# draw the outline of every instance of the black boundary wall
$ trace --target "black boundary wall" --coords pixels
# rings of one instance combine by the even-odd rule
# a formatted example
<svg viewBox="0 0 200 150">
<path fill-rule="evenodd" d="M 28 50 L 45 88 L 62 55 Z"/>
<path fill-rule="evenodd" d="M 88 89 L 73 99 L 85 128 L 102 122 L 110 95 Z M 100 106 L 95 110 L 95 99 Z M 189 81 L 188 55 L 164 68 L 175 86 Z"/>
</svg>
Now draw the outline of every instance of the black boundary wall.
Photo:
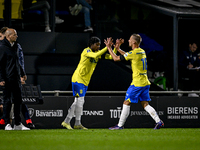
<svg viewBox="0 0 200 150">
<path fill-rule="evenodd" d="M 165 124 L 165 128 L 196 128 L 200 127 L 199 111 L 200 103 L 199 98 L 178 97 L 174 96 L 164 96 L 158 97 L 154 96 L 156 97 L 151 97 L 152 101 L 151 100 L 150 105 L 154 107 L 162 120 L 163 120 Z M 107 128 L 117 124 L 119 119 L 122 108 L 122 104 L 124 100 L 124 96 L 86 96 L 83 110 L 82 123 L 85 126 L 89 128 Z M 32 120 L 36 127 L 36 129 L 57 129 L 62 128 L 61 123 L 65 118 L 68 112 L 69 108 L 73 102 L 74 96 L 63 97 L 44 97 L 44 104 L 40 105 L 28 105 Z M 132 104 L 130 114 L 126 122 L 125 128 L 153 128 L 155 124 L 153 120 L 142 107 L 140 103 L 136 104 Z M 74 126 L 74 119 L 72 119 L 71 125 Z"/>
</svg>

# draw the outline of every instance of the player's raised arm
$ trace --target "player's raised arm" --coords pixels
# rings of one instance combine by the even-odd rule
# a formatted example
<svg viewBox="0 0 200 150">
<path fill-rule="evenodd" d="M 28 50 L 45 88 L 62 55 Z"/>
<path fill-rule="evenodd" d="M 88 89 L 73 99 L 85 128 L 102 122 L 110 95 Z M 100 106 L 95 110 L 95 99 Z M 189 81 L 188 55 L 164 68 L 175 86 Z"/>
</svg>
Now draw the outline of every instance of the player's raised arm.
<svg viewBox="0 0 200 150">
<path fill-rule="evenodd" d="M 113 59 L 111 55 L 109 54 L 111 53 L 107 53 L 106 55 L 105 53 L 105 59 L 109 59 L 112 60 Z M 116 55 L 117 52 L 116 47 L 115 49 L 114 47 L 113 51 Z"/>
<path fill-rule="evenodd" d="M 113 43 L 111 42 L 113 41 L 112 38 L 107 38 L 107 40 L 104 40 L 104 42 L 106 45 L 110 54 L 112 57 L 114 61 L 121 61 L 120 58 L 120 56 L 118 56 L 112 51 L 112 47 L 111 47 Z"/>
<path fill-rule="evenodd" d="M 107 51 L 107 47 L 106 47 L 101 50 L 97 52 L 93 52 L 87 53 L 87 57 L 96 58 L 102 55 Z"/>
<path fill-rule="evenodd" d="M 125 53 L 124 51 L 123 51 L 119 48 L 121 44 L 125 43 L 124 42 L 124 39 L 121 38 L 116 40 L 116 45 L 115 43 L 114 48 L 113 52 L 116 54 L 117 54 L 117 51 L 122 52 L 120 54 L 124 52 Z M 113 59 L 111 55 L 110 54 L 106 54 L 105 57 L 105 59 Z"/>
<path fill-rule="evenodd" d="M 121 44 L 125 43 L 124 42 L 124 39 L 121 38 L 116 40 L 116 44 L 114 46 L 117 51 L 122 55 L 123 55 L 127 52 L 124 52 L 124 51 L 120 49 Z"/>
</svg>

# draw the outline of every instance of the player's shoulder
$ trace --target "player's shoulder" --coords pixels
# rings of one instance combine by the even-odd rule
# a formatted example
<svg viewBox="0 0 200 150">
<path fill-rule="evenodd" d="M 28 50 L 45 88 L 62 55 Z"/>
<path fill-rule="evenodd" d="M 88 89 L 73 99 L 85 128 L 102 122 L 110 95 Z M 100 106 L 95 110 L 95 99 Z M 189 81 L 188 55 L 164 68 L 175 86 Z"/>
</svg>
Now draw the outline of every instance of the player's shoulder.
<svg viewBox="0 0 200 150">
<path fill-rule="evenodd" d="M 82 51 L 81 56 L 86 56 L 90 51 L 91 53 L 91 49 L 88 47 L 86 48 Z"/>
<path fill-rule="evenodd" d="M 142 48 L 138 47 L 139 48 L 135 48 L 134 51 L 140 52 L 144 51 Z"/>
<path fill-rule="evenodd" d="M 88 47 L 84 49 L 84 51 L 85 53 L 92 52 L 90 48 Z"/>
<path fill-rule="evenodd" d="M 135 49 L 134 48 L 134 52 L 137 54 L 145 54 L 145 51 L 141 48 L 140 47 Z"/>
</svg>

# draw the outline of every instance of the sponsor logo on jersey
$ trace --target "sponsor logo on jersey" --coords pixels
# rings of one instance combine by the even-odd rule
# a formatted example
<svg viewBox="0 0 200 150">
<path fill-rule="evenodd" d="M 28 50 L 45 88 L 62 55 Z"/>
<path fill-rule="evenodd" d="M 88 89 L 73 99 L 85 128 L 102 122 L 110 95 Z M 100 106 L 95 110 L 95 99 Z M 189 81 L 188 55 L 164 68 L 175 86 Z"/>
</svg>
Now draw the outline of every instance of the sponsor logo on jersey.
<svg viewBox="0 0 200 150">
<path fill-rule="evenodd" d="M 139 53 L 135 53 L 138 54 L 143 54 L 144 56 L 145 52 L 141 52 Z"/>
<path fill-rule="evenodd" d="M 93 63 L 97 63 L 99 61 L 93 58 L 90 58 L 90 62 Z"/>
</svg>

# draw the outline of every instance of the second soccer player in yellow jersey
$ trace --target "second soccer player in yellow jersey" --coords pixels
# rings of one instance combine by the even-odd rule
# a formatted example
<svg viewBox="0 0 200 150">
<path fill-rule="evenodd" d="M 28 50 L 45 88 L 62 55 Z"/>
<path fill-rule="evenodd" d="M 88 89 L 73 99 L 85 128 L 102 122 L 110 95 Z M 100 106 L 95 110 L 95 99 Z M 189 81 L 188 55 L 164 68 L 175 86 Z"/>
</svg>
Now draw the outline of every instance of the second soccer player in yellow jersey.
<svg viewBox="0 0 200 150">
<path fill-rule="evenodd" d="M 122 55 L 118 56 L 114 53 L 113 52 L 111 47 L 113 43 L 112 42 L 112 38 L 107 38 L 104 43 L 105 43 L 107 47 L 109 52 L 113 58 L 114 61 L 121 61 L 125 60 L 131 62 L 132 74 L 132 82 L 127 91 L 121 114 L 119 121 L 117 125 L 108 129 L 112 129 L 111 130 L 123 129 L 126 120 L 129 115 L 130 111 L 130 107 L 131 103 L 138 103 L 139 100 L 142 106 L 150 115 L 155 121 L 156 125 L 154 129 L 160 129 L 164 124 L 162 120 L 161 121 L 155 110 L 152 106 L 149 105 L 149 101 L 151 101 L 149 93 L 150 85 L 150 83 L 147 77 L 147 63 L 145 51 L 139 47 L 140 44 L 142 40 L 141 36 L 138 34 L 131 34 L 129 41 L 128 39 L 129 45 L 132 49 L 132 50 L 128 52 L 123 52 L 125 51 L 121 50 L 118 43 L 122 44 L 124 41 L 123 39 L 119 39 L 116 41 L 118 41 L 115 45 L 116 50 Z"/>
<path fill-rule="evenodd" d="M 74 129 L 87 129 L 81 123 L 81 116 L 83 109 L 83 105 L 85 101 L 84 98 L 86 94 L 91 77 L 94 71 L 99 60 L 103 54 L 107 51 L 107 47 L 106 47 L 99 51 L 101 42 L 100 39 L 97 37 L 92 37 L 89 41 L 87 49 L 86 47 L 81 54 L 81 57 L 78 65 L 72 77 L 72 86 L 73 96 L 75 96 L 74 102 L 73 103 L 70 108 L 69 107 L 68 113 L 65 119 L 62 123 L 61 125 L 64 127 L 66 127 L 68 129 L 73 129 L 70 124 L 71 119 L 75 116 L 75 122 Z M 105 56 L 106 59 L 112 59 L 111 55 L 107 54 Z M 118 50 L 114 49 L 114 53 L 118 52 L 116 51 Z"/>
</svg>

